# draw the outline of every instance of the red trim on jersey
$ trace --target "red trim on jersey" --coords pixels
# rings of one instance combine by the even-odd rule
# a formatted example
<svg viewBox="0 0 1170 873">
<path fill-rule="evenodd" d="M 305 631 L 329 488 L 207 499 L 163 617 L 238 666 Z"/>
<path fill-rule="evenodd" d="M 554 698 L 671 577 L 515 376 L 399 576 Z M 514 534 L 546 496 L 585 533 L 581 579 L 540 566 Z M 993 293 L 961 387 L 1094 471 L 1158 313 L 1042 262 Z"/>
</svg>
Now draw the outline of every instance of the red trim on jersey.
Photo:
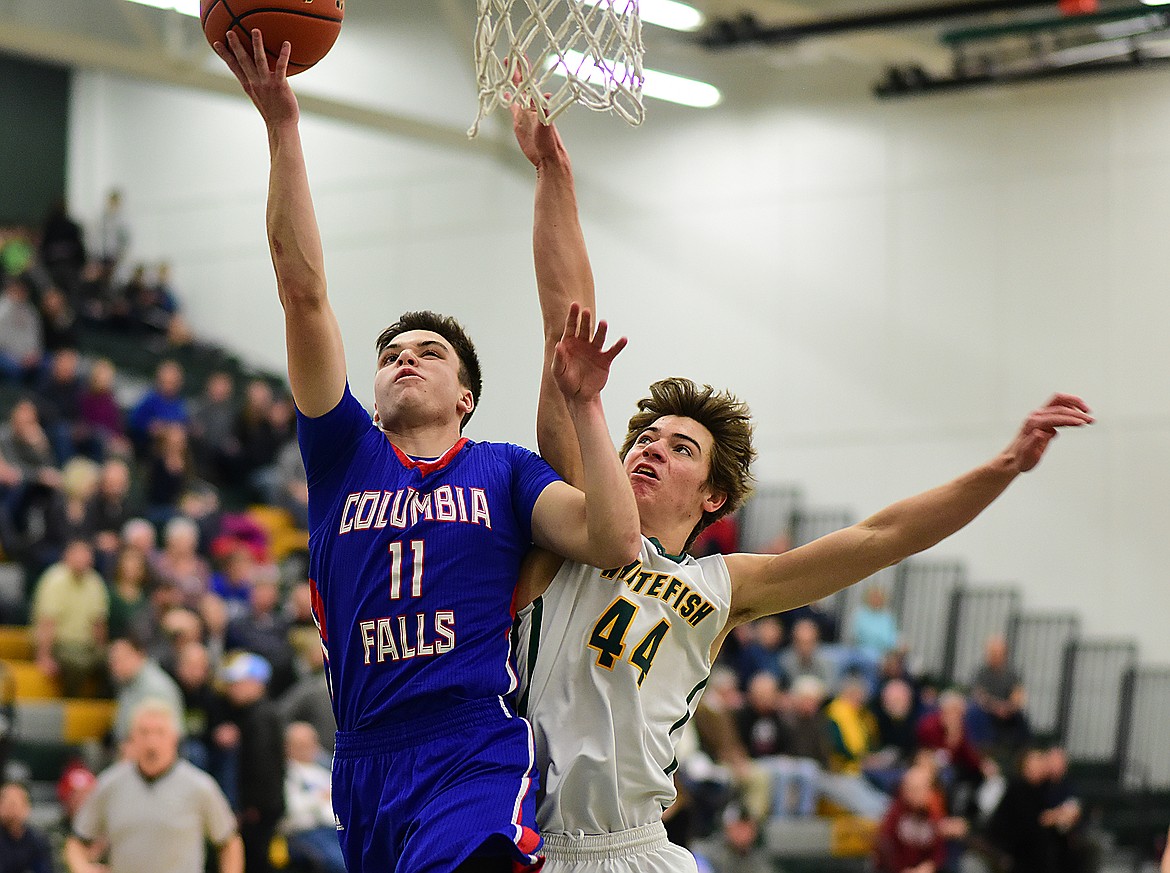
<svg viewBox="0 0 1170 873">
<path fill-rule="evenodd" d="M 539 845 L 541 839 L 538 833 L 525 826 L 521 827 L 522 834 L 520 839 L 516 844 L 520 850 L 526 854 L 533 854 Z"/>
<path fill-rule="evenodd" d="M 328 643 L 328 633 L 323 602 L 318 589 L 317 582 L 313 579 L 309 579 L 311 594 L 311 609 L 315 617 L 321 638 L 326 643 Z"/>
<path fill-rule="evenodd" d="M 392 443 L 390 443 L 397 457 L 404 467 L 408 469 L 417 469 L 423 477 L 442 469 L 447 466 L 464 446 L 469 442 L 468 438 L 462 437 L 451 448 L 435 461 L 418 461 L 408 456 Z"/>
</svg>

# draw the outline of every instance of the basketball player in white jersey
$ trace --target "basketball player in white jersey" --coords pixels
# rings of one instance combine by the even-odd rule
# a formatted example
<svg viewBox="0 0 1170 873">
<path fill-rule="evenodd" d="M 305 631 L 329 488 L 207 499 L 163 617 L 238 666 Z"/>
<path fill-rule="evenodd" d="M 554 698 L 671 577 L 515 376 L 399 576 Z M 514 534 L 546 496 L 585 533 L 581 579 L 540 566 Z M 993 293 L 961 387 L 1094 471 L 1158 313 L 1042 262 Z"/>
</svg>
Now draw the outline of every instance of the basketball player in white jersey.
<svg viewBox="0 0 1170 873">
<path fill-rule="evenodd" d="M 1078 397 L 1059 394 L 1029 416 L 1009 446 L 990 461 L 943 486 L 895 503 L 860 523 L 783 554 L 714 556 L 696 560 L 684 554 L 700 530 L 741 505 L 751 488 L 752 428 L 748 407 L 731 396 L 680 378 L 655 383 L 631 420 L 621 453 L 638 503 L 643 538 L 640 558 L 624 568 L 603 570 L 537 552 L 529 557 L 518 592 L 518 652 L 522 676 L 518 706 L 534 725 L 543 789 L 536 816 L 545 840 L 546 873 L 662 873 L 697 869 L 691 854 L 667 841 L 660 815 L 674 800 L 675 743 L 695 709 L 713 660 L 727 634 L 739 624 L 816 601 L 936 543 L 968 524 L 1020 474 L 1035 467 L 1058 428 L 1091 424 L 1089 410 Z M 552 352 L 572 301 L 594 309 L 592 276 L 578 219 L 570 161 L 554 127 L 538 124 L 534 112 L 514 109 L 514 127 L 521 149 L 537 168 L 533 251 L 548 354 Z M 572 484 L 581 476 L 580 453 L 546 362 L 538 412 L 538 442 L 543 457 Z"/>
</svg>

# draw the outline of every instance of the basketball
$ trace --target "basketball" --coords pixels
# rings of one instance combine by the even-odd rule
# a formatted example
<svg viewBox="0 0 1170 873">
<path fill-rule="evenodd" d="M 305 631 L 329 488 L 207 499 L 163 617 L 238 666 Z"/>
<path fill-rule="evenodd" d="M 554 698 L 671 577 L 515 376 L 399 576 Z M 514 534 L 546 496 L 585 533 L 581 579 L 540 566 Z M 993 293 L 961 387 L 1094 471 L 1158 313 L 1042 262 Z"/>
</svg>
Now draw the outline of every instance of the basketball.
<svg viewBox="0 0 1170 873">
<path fill-rule="evenodd" d="M 292 45 L 287 75 L 298 73 L 314 65 L 326 55 L 338 37 L 344 15 L 344 0 L 200 0 L 200 16 L 205 35 L 209 43 L 226 42 L 227 33 L 233 29 L 246 48 L 251 48 L 251 30 L 258 28 L 262 33 L 266 52 L 273 63 L 278 58 L 284 40 Z"/>
</svg>

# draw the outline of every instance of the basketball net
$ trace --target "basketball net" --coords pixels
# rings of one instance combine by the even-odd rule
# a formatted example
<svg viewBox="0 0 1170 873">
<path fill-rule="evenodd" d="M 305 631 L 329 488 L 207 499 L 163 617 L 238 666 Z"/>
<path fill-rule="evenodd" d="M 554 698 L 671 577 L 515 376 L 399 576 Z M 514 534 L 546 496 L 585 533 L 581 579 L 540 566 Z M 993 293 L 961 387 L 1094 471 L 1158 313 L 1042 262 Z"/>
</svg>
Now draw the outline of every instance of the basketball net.
<svg viewBox="0 0 1170 873">
<path fill-rule="evenodd" d="M 534 107 L 543 123 L 548 124 L 575 102 L 594 110 L 615 112 L 633 126 L 641 123 L 645 115 L 642 104 L 643 54 L 638 0 L 479 0 L 475 50 L 479 101 L 477 117 L 467 135 L 474 137 L 481 121 L 497 107 L 515 104 Z M 513 71 L 519 69 L 518 81 L 513 82 Z"/>
</svg>

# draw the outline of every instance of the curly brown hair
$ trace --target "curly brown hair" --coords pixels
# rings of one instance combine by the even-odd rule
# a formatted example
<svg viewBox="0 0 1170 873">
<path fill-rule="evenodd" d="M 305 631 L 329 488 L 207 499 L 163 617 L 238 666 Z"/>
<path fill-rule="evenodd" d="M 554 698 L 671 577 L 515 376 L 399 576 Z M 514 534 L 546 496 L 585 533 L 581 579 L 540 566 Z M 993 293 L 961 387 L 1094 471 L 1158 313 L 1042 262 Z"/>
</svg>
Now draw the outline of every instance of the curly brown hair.
<svg viewBox="0 0 1170 873">
<path fill-rule="evenodd" d="M 752 441 L 754 427 L 748 405 L 727 391 L 717 391 L 709 385 L 700 386 L 687 378 L 673 377 L 652 383 L 649 395 L 638 402 L 638 410 L 629 420 L 627 434 L 621 450 L 622 458 L 627 455 L 641 433 L 661 417 L 671 415 L 692 419 L 706 428 L 714 438 L 707 484 L 716 492 L 726 497 L 724 504 L 717 510 L 705 513 L 690 535 L 684 548 L 689 549 L 700 532 L 716 521 L 739 508 L 754 489 L 750 467 L 757 455 Z"/>
<path fill-rule="evenodd" d="M 410 311 L 402 314 L 397 321 L 385 329 L 376 340 L 376 349 L 378 356 L 398 335 L 415 330 L 424 330 L 438 334 L 449 343 L 460 361 L 459 378 L 461 385 L 471 391 L 474 402 L 472 410 L 463 417 L 460 426 L 461 431 L 472 416 L 478 404 L 482 388 L 482 377 L 479 359 L 473 343 L 463 326 L 453 318 L 430 311 Z"/>
</svg>

